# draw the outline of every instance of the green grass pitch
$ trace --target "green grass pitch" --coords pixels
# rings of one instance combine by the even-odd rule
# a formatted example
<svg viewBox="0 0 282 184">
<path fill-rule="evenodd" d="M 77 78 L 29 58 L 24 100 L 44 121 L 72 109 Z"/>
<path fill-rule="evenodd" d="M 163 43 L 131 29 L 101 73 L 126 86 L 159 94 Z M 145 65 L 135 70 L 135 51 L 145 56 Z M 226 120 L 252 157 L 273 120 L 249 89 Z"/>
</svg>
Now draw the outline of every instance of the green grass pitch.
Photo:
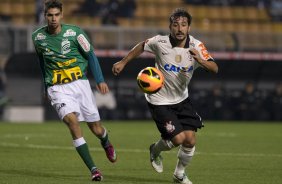
<svg viewBox="0 0 282 184">
<path fill-rule="evenodd" d="M 205 122 L 205 127 L 197 133 L 196 153 L 188 170 L 189 178 L 196 184 L 282 184 L 282 123 L 274 123 L 266 122 L 262 123 L 248 122 Z M 72 146 L 71 138 L 66 126 L 60 122 L 48 122 L 41 124 L 19 124 L 2 122 L 0 126 L 0 184 L 82 184 L 92 183 L 87 169 Z M 177 149 L 163 153 L 164 172 L 160 174 L 153 171 L 149 162 L 148 146 L 160 137 L 153 121 L 114 122 L 102 122 L 108 129 L 111 141 L 115 145 L 119 160 L 113 164 L 108 161 L 96 138 L 88 130 L 86 124 L 82 124 L 84 135 L 96 164 L 101 170 L 104 176 L 102 183 L 115 184 L 159 184 L 172 183 L 172 174 L 175 168 Z"/>
</svg>

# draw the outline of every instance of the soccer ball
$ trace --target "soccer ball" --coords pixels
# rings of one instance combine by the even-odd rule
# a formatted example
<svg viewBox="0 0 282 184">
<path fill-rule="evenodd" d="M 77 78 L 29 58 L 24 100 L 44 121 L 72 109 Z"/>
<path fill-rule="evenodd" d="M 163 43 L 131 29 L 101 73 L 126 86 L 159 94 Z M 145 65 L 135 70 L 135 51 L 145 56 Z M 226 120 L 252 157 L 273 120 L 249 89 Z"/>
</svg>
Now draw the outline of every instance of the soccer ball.
<svg viewBox="0 0 282 184">
<path fill-rule="evenodd" d="M 147 67 L 140 71 L 137 77 L 137 83 L 139 87 L 144 93 L 151 94 L 158 92 L 162 87 L 164 83 L 164 78 L 162 73 L 161 72 L 161 71 L 154 67 Z"/>
</svg>

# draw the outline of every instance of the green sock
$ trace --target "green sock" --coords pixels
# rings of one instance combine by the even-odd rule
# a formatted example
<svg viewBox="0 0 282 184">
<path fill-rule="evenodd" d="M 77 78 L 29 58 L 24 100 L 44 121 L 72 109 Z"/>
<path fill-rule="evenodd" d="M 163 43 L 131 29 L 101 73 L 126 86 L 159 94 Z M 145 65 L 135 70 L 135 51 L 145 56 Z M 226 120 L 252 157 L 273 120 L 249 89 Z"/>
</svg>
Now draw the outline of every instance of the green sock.
<svg viewBox="0 0 282 184">
<path fill-rule="evenodd" d="M 81 145 L 77 147 L 76 148 L 76 149 L 82 159 L 90 171 L 94 168 L 96 168 L 96 166 L 93 161 L 88 148 L 87 144 L 86 143 Z"/>
<path fill-rule="evenodd" d="M 100 136 L 100 141 L 101 145 L 105 148 L 106 147 L 110 144 L 108 137 L 108 132 L 107 134 L 106 128 L 104 134 L 101 138 Z"/>
</svg>

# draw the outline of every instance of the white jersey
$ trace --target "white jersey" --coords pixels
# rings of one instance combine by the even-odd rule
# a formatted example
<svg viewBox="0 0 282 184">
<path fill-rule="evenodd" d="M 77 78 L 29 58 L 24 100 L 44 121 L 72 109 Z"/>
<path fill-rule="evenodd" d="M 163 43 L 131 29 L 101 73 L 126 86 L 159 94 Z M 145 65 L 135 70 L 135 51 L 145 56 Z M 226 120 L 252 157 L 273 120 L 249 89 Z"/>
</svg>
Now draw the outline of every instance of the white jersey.
<svg viewBox="0 0 282 184">
<path fill-rule="evenodd" d="M 192 56 L 189 52 L 189 48 L 195 48 L 199 52 L 201 57 L 205 60 L 213 60 L 213 59 L 208 52 L 205 47 L 203 43 L 191 36 L 187 37 L 187 40 L 184 48 L 174 47 L 173 39 L 168 35 L 164 36 L 158 35 L 146 40 L 144 47 L 144 50 L 153 53 L 155 56 L 155 67 L 159 69 L 163 73 L 165 81 L 164 80 L 164 85 L 157 93 L 153 94 L 145 94 L 146 100 L 150 103 L 156 105 L 167 105 L 176 104 L 184 100 L 189 96 L 188 91 L 188 85 L 193 75 L 193 73 L 200 65 Z"/>
</svg>

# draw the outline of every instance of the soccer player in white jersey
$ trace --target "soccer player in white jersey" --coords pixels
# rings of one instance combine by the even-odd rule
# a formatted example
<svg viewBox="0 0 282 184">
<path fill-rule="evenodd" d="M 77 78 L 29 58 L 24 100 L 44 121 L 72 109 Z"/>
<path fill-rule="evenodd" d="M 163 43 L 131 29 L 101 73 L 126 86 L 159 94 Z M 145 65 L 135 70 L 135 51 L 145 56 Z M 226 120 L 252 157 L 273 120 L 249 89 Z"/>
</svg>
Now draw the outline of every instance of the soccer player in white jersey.
<svg viewBox="0 0 282 184">
<path fill-rule="evenodd" d="M 44 14 L 47 22 L 47 25 L 40 28 L 31 34 L 33 41 L 43 76 L 43 80 L 45 87 L 46 94 L 49 98 L 51 103 L 57 112 L 59 117 L 68 127 L 73 140 L 73 145 L 83 161 L 91 173 L 91 179 L 94 181 L 100 181 L 104 178 L 94 162 L 89 151 L 88 146 L 83 136 L 80 124 L 81 121 L 85 121 L 93 134 L 100 139 L 101 144 L 105 151 L 108 158 L 111 162 L 115 162 L 117 158 L 114 148 L 109 140 L 107 131 L 102 125 L 94 96 L 91 90 L 89 81 L 87 78 L 87 68 L 89 66 L 97 84 L 97 88 L 100 93 L 105 94 L 109 92 L 108 86 L 104 79 L 98 60 L 94 52 L 93 47 L 83 30 L 76 26 L 61 23 L 63 16 L 62 7 L 62 3 L 57 0 L 50 0 L 45 2 L 45 10 Z"/>
<path fill-rule="evenodd" d="M 155 54 L 155 66 L 163 73 L 165 80 L 164 85 L 156 94 L 144 94 L 153 118 L 161 135 L 161 139 L 150 146 L 150 162 L 154 169 L 159 173 L 163 172 L 161 152 L 170 150 L 175 147 L 179 147 L 178 158 L 173 176 L 174 183 L 188 184 L 192 184 L 185 172 L 185 168 L 187 167 L 193 156 L 195 151 L 196 138 L 195 133 L 199 129 L 203 127 L 202 119 L 197 113 L 191 104 L 188 92 L 188 85 L 196 68 L 202 68 L 213 73 L 218 73 L 218 67 L 211 56 L 206 49 L 203 43 L 189 34 L 192 17 L 188 12 L 183 9 L 177 8 L 171 15 L 169 19 L 170 34 L 165 36 L 158 35 L 139 43 L 133 48 L 129 52 L 122 60 L 114 64 L 112 69 L 113 75 L 118 75 L 129 62 L 145 51 Z"/>
</svg>

